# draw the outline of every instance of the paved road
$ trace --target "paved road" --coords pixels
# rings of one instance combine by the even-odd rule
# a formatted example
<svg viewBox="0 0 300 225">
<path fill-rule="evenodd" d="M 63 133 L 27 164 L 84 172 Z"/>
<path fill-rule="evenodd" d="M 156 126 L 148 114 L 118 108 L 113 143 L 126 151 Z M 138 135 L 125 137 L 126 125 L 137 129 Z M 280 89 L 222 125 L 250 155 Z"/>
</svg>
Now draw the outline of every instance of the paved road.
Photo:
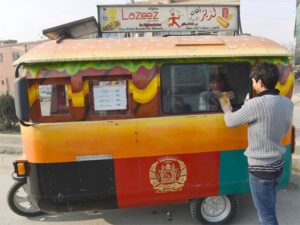
<svg viewBox="0 0 300 225">
<path fill-rule="evenodd" d="M 64 225 L 68 224 L 77 225 L 110 225 L 108 224 L 118 225 L 196 225 L 189 213 L 189 204 L 184 204 L 150 207 L 110 210 L 103 210 L 96 212 L 88 212 L 72 213 L 60 215 L 46 215 L 30 219 L 18 216 L 11 212 L 6 203 L 6 194 L 13 181 L 10 177 L 12 169 L 11 163 L 16 156 L 14 155 L 6 155 L 2 154 L 0 157 L 0 225 L 43 225 L 47 224 Z M 290 184 L 287 189 L 283 190 L 278 193 L 278 209 L 279 223 L 282 225 L 299 225 L 300 217 L 300 191 Z M 249 194 L 245 194 L 238 196 L 239 209 L 236 216 L 231 223 L 233 225 L 253 225 L 258 223 L 255 210 L 253 206 L 251 198 Z"/>
</svg>

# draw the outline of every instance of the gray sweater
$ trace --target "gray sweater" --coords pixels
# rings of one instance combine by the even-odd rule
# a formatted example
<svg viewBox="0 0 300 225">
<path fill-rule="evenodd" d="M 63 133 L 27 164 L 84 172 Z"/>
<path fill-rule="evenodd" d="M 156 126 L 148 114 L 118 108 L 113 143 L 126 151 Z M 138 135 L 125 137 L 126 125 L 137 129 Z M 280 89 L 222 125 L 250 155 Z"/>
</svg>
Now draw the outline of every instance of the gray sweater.
<svg viewBox="0 0 300 225">
<path fill-rule="evenodd" d="M 281 159 L 282 156 L 285 152 L 285 147 L 280 143 L 282 138 L 287 132 L 291 125 L 293 108 L 293 103 L 286 97 L 279 95 L 264 95 L 262 96 L 253 98 L 245 102 L 245 104 L 238 111 L 225 113 L 225 122 L 228 127 L 235 127 L 244 124 L 248 124 L 248 146 L 244 154 L 248 157 L 248 165 L 267 165 Z"/>
</svg>

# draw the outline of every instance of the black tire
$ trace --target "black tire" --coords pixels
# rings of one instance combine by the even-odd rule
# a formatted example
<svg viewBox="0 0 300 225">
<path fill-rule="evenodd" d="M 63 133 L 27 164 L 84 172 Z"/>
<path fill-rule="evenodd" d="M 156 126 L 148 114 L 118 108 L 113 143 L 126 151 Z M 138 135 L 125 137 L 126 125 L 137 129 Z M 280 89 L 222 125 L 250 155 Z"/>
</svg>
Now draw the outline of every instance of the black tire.
<svg viewBox="0 0 300 225">
<path fill-rule="evenodd" d="M 199 199 L 195 199 L 190 202 L 190 208 L 191 214 L 194 220 L 203 225 L 208 224 L 220 225 L 228 223 L 234 216 L 236 212 L 237 208 L 237 205 L 236 200 L 234 196 L 228 196 L 224 195 L 226 196 L 216 196 L 203 198 Z M 212 211 L 209 212 L 209 211 L 211 207 Z"/>
<path fill-rule="evenodd" d="M 21 216 L 30 217 L 40 216 L 41 215 L 45 213 L 41 211 L 35 207 L 31 204 L 27 197 L 28 196 L 24 189 L 25 188 L 27 183 L 25 178 L 24 180 L 17 181 L 12 185 L 8 192 L 7 199 L 8 204 L 11 210 L 15 213 Z M 21 200 L 23 202 L 18 202 L 19 199 L 19 201 Z M 21 197 L 20 194 L 24 194 Z M 25 203 L 25 206 L 21 205 Z M 29 207 L 26 207 L 26 203 L 27 205 Z M 24 193 L 19 193 L 22 192 Z"/>
</svg>

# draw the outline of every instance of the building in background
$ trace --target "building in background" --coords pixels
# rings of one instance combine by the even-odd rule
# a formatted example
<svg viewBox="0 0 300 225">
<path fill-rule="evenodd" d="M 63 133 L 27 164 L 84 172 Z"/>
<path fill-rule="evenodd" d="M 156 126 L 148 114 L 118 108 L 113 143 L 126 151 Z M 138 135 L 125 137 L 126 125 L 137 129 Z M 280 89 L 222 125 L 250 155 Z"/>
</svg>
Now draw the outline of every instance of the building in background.
<svg viewBox="0 0 300 225">
<path fill-rule="evenodd" d="M 5 93 L 7 92 L 11 94 L 12 94 L 13 88 L 13 83 L 14 79 L 15 69 L 13 66 L 13 62 L 30 49 L 40 43 L 45 41 L 41 41 L 29 42 L 19 43 L 18 44 L 16 40 L 0 40 L 0 95 Z"/>
</svg>

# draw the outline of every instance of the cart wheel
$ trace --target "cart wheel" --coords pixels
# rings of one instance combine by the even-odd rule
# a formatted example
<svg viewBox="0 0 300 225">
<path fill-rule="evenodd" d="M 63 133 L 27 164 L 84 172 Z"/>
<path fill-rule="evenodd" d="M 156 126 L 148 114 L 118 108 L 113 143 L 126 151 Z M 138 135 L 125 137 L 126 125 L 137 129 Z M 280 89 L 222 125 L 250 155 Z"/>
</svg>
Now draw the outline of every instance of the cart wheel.
<svg viewBox="0 0 300 225">
<path fill-rule="evenodd" d="M 28 199 L 28 195 L 26 191 L 27 187 L 27 184 L 26 179 L 24 179 L 14 183 L 9 190 L 7 197 L 8 204 L 11 210 L 17 214 L 21 216 L 30 217 L 38 216 L 44 214 L 44 213 L 34 206 L 31 203 Z"/>
<path fill-rule="evenodd" d="M 206 197 L 206 198 L 191 200 L 190 205 L 191 214 L 194 220 L 195 220 L 201 224 L 212 224 L 216 225 L 217 224 L 222 225 L 220 224 L 225 224 L 230 221 L 233 217 L 235 215 L 237 206 L 235 197 L 233 196 L 215 196 L 211 197 Z"/>
</svg>

